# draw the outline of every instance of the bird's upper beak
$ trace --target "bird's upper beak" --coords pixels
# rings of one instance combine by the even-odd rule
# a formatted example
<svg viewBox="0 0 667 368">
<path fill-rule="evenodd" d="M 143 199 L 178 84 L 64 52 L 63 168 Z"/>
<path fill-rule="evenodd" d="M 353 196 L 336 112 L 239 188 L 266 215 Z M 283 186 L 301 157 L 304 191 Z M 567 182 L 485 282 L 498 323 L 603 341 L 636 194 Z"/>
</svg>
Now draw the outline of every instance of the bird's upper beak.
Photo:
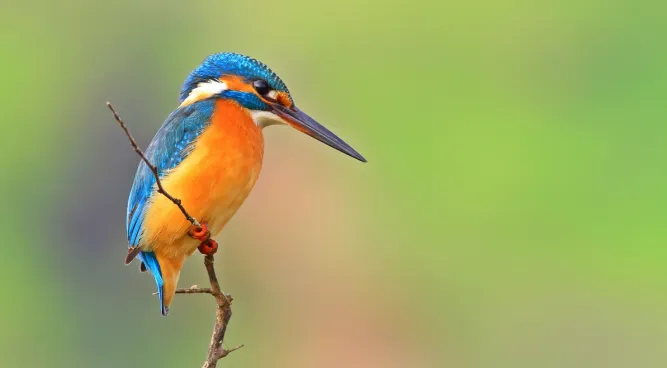
<svg viewBox="0 0 667 368">
<path fill-rule="evenodd" d="M 274 113 L 290 125 L 300 131 L 324 143 L 337 150 L 363 162 L 367 162 L 365 158 L 336 135 L 310 117 L 295 106 L 289 108 L 278 103 L 272 105 Z"/>
</svg>

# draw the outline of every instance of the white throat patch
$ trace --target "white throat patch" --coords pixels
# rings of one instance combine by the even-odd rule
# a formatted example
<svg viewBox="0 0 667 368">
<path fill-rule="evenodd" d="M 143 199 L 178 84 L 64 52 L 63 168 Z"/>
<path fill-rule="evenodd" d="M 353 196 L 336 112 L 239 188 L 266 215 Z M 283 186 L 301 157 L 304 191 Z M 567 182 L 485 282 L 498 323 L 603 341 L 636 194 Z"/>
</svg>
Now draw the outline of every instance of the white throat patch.
<svg viewBox="0 0 667 368">
<path fill-rule="evenodd" d="M 186 99 L 181 103 L 180 107 L 187 106 L 195 102 L 206 99 L 228 89 L 227 83 L 217 80 L 210 80 L 208 81 L 199 83 L 196 88 L 191 91 Z"/>
<path fill-rule="evenodd" d="M 258 127 L 263 128 L 272 125 L 283 124 L 287 123 L 281 118 L 273 113 L 268 111 L 252 110 L 252 118 Z"/>
</svg>

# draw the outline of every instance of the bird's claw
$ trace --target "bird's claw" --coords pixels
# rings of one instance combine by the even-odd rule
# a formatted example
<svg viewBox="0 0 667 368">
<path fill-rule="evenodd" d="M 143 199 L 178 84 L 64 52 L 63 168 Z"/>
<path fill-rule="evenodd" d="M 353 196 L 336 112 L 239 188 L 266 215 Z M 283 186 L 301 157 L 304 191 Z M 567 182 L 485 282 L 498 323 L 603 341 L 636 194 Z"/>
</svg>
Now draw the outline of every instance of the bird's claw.
<svg viewBox="0 0 667 368">
<path fill-rule="evenodd" d="M 201 227 L 195 227 L 189 232 L 190 236 L 197 240 L 203 242 L 207 241 L 210 237 L 210 232 L 206 223 L 201 223 Z"/>
<path fill-rule="evenodd" d="M 198 240 L 202 243 L 197 247 L 201 254 L 208 255 L 212 255 L 216 253 L 218 248 L 218 243 L 214 240 L 210 238 L 210 231 L 206 223 L 201 223 L 201 227 L 195 227 L 189 232 L 190 236 L 197 240 Z"/>
<path fill-rule="evenodd" d="M 218 243 L 214 240 L 209 238 L 201 243 L 198 249 L 202 254 L 207 255 L 212 255 L 216 253 L 218 248 Z"/>
</svg>

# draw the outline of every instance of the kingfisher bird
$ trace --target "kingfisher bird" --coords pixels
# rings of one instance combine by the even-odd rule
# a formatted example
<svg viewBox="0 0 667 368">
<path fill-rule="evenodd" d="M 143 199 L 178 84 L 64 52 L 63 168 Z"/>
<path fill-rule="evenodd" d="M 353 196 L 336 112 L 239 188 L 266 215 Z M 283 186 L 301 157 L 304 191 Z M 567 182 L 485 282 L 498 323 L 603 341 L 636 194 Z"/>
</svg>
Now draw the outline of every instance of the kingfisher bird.
<svg viewBox="0 0 667 368">
<path fill-rule="evenodd" d="M 194 227 L 175 204 L 158 191 L 156 180 L 150 168 L 142 160 L 137 170 L 127 205 L 127 232 L 129 248 L 125 261 L 127 265 L 135 258 L 139 258 L 141 272 L 150 271 L 156 282 L 161 313 L 166 316 L 173 299 L 183 262 L 198 249 L 202 254 L 214 254 L 218 247 L 209 234 L 218 234 L 240 207 L 257 181 L 262 165 L 264 150 L 262 128 L 272 125 L 288 125 L 362 162 L 366 162 L 365 158 L 334 134 L 296 107 L 286 86 L 280 78 L 264 64 L 253 58 L 235 53 L 218 53 L 209 56 L 187 77 L 180 91 L 180 105 L 166 119 L 153 138 L 145 152 L 146 157 L 156 168 L 164 191 L 179 199 L 190 215 L 199 220 L 201 227 Z"/>
</svg>

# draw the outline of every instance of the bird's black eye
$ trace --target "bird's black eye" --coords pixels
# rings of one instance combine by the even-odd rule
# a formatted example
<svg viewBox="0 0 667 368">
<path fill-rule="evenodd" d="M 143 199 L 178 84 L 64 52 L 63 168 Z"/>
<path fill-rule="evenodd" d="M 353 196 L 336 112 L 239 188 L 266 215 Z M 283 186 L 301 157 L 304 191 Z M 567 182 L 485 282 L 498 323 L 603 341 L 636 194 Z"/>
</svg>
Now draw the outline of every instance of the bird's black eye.
<svg viewBox="0 0 667 368">
<path fill-rule="evenodd" d="M 253 85 L 258 94 L 264 96 L 270 92 L 271 90 L 270 86 L 268 84 L 265 80 L 254 80 Z"/>
</svg>

